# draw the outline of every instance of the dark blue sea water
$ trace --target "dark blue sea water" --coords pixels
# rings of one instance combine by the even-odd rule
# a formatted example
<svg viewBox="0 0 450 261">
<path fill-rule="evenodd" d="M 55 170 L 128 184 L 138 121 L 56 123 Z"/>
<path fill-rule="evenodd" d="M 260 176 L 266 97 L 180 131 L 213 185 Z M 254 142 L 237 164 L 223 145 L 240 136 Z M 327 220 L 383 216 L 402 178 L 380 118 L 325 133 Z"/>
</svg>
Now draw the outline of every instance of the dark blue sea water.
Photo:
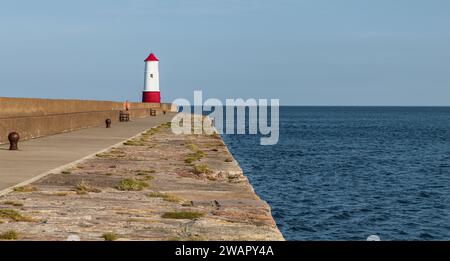
<svg viewBox="0 0 450 261">
<path fill-rule="evenodd" d="M 258 195 L 269 203 L 278 226 L 287 240 L 365 240 L 369 235 L 376 234 L 383 240 L 450 240 L 450 108 L 402 107 L 281 107 L 280 112 L 280 139 L 278 144 L 273 146 L 259 146 L 259 137 L 252 135 L 223 135 L 224 140 L 250 180 Z"/>
</svg>

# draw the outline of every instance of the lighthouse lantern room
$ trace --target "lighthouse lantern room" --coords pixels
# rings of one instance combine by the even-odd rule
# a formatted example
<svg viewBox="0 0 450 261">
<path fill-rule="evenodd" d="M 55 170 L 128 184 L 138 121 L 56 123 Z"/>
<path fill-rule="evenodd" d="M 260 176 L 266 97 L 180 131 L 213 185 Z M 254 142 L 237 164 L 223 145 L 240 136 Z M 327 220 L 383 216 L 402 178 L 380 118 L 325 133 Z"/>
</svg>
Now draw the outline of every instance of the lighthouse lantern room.
<svg viewBox="0 0 450 261">
<path fill-rule="evenodd" d="M 144 89 L 143 93 L 142 102 L 149 103 L 160 103 L 161 97 L 160 99 L 159 76 L 159 61 L 157 57 L 152 53 L 145 59 L 145 70 Z"/>
</svg>

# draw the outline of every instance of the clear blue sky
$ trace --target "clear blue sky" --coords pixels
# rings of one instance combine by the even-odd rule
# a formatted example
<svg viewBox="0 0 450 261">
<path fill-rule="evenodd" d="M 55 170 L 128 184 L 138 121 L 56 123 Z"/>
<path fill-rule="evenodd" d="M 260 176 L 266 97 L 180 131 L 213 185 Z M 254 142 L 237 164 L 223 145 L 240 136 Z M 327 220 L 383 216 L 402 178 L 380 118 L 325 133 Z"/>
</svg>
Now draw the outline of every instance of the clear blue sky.
<svg viewBox="0 0 450 261">
<path fill-rule="evenodd" d="M 0 1 L 0 96 L 96 99 L 109 100 L 140 100 L 143 83 L 144 59 L 152 50 L 160 59 L 162 99 L 169 101 L 181 97 L 192 99 L 194 89 L 203 89 L 205 97 L 230 98 L 279 98 L 283 105 L 450 105 L 450 1 L 446 0 L 255 0 L 219 0 L 65 1 Z"/>
</svg>

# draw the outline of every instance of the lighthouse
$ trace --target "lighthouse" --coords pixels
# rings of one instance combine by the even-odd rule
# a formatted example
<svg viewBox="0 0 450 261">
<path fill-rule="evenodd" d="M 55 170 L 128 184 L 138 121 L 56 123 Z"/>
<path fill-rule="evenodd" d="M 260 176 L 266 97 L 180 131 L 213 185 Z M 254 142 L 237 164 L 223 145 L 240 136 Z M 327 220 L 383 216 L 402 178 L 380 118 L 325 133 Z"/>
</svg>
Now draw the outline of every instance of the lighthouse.
<svg viewBox="0 0 450 261">
<path fill-rule="evenodd" d="M 159 61 L 157 57 L 152 53 L 145 59 L 145 72 L 144 87 L 142 99 L 142 102 L 147 103 L 160 103 L 161 97 L 160 99 L 159 76 Z"/>
</svg>

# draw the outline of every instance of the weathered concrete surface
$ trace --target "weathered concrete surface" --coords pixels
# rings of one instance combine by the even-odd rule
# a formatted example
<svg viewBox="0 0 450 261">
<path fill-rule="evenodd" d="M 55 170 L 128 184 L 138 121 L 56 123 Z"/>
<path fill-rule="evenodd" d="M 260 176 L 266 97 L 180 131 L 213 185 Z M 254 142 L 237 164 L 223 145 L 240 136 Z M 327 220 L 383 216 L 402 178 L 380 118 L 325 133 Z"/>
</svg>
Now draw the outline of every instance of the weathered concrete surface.
<svg viewBox="0 0 450 261">
<path fill-rule="evenodd" d="M 39 137 L 90 127 L 102 125 L 108 117 L 114 122 L 119 121 L 119 112 L 125 108 L 123 102 L 103 101 L 77 100 L 41 99 L 27 98 L 4 98 L 0 97 L 0 143 L 7 143 L 7 137 L 10 132 L 15 131 L 20 133 L 22 140 L 26 139 Z M 150 107 L 155 109 L 162 114 L 162 110 L 170 111 L 174 108 L 169 104 L 145 103 L 130 103 L 130 118 L 141 118 L 150 116 Z"/>
<path fill-rule="evenodd" d="M 129 142 L 80 163 L 76 166 L 61 173 L 54 173 L 32 184 L 26 190 L 36 190 L 31 192 L 12 192 L 0 198 L 0 233 L 10 230 L 18 231 L 20 240 L 65 240 L 70 234 L 76 234 L 83 240 L 103 240 L 102 236 L 106 233 L 112 233 L 119 240 L 284 240 L 275 224 L 268 205 L 257 197 L 242 171 L 218 135 L 174 135 L 166 124 Z M 120 191 L 120 184 L 126 178 L 149 185 L 137 191 Z M 14 220 L 7 216 L 1 217 L 1 209 L 13 209 L 25 218 Z M 179 219 L 181 214 L 190 216 Z"/>
<path fill-rule="evenodd" d="M 1 190 L 30 179 L 41 174 L 90 155 L 140 133 L 147 129 L 168 121 L 173 117 L 174 113 L 167 113 L 166 115 L 162 115 L 140 119 L 136 119 L 130 122 L 117 123 L 113 123 L 112 128 L 98 127 L 90 128 L 30 140 L 19 143 L 19 151 L 8 151 L 8 145 L 0 145 L 0 190 Z"/>
</svg>

